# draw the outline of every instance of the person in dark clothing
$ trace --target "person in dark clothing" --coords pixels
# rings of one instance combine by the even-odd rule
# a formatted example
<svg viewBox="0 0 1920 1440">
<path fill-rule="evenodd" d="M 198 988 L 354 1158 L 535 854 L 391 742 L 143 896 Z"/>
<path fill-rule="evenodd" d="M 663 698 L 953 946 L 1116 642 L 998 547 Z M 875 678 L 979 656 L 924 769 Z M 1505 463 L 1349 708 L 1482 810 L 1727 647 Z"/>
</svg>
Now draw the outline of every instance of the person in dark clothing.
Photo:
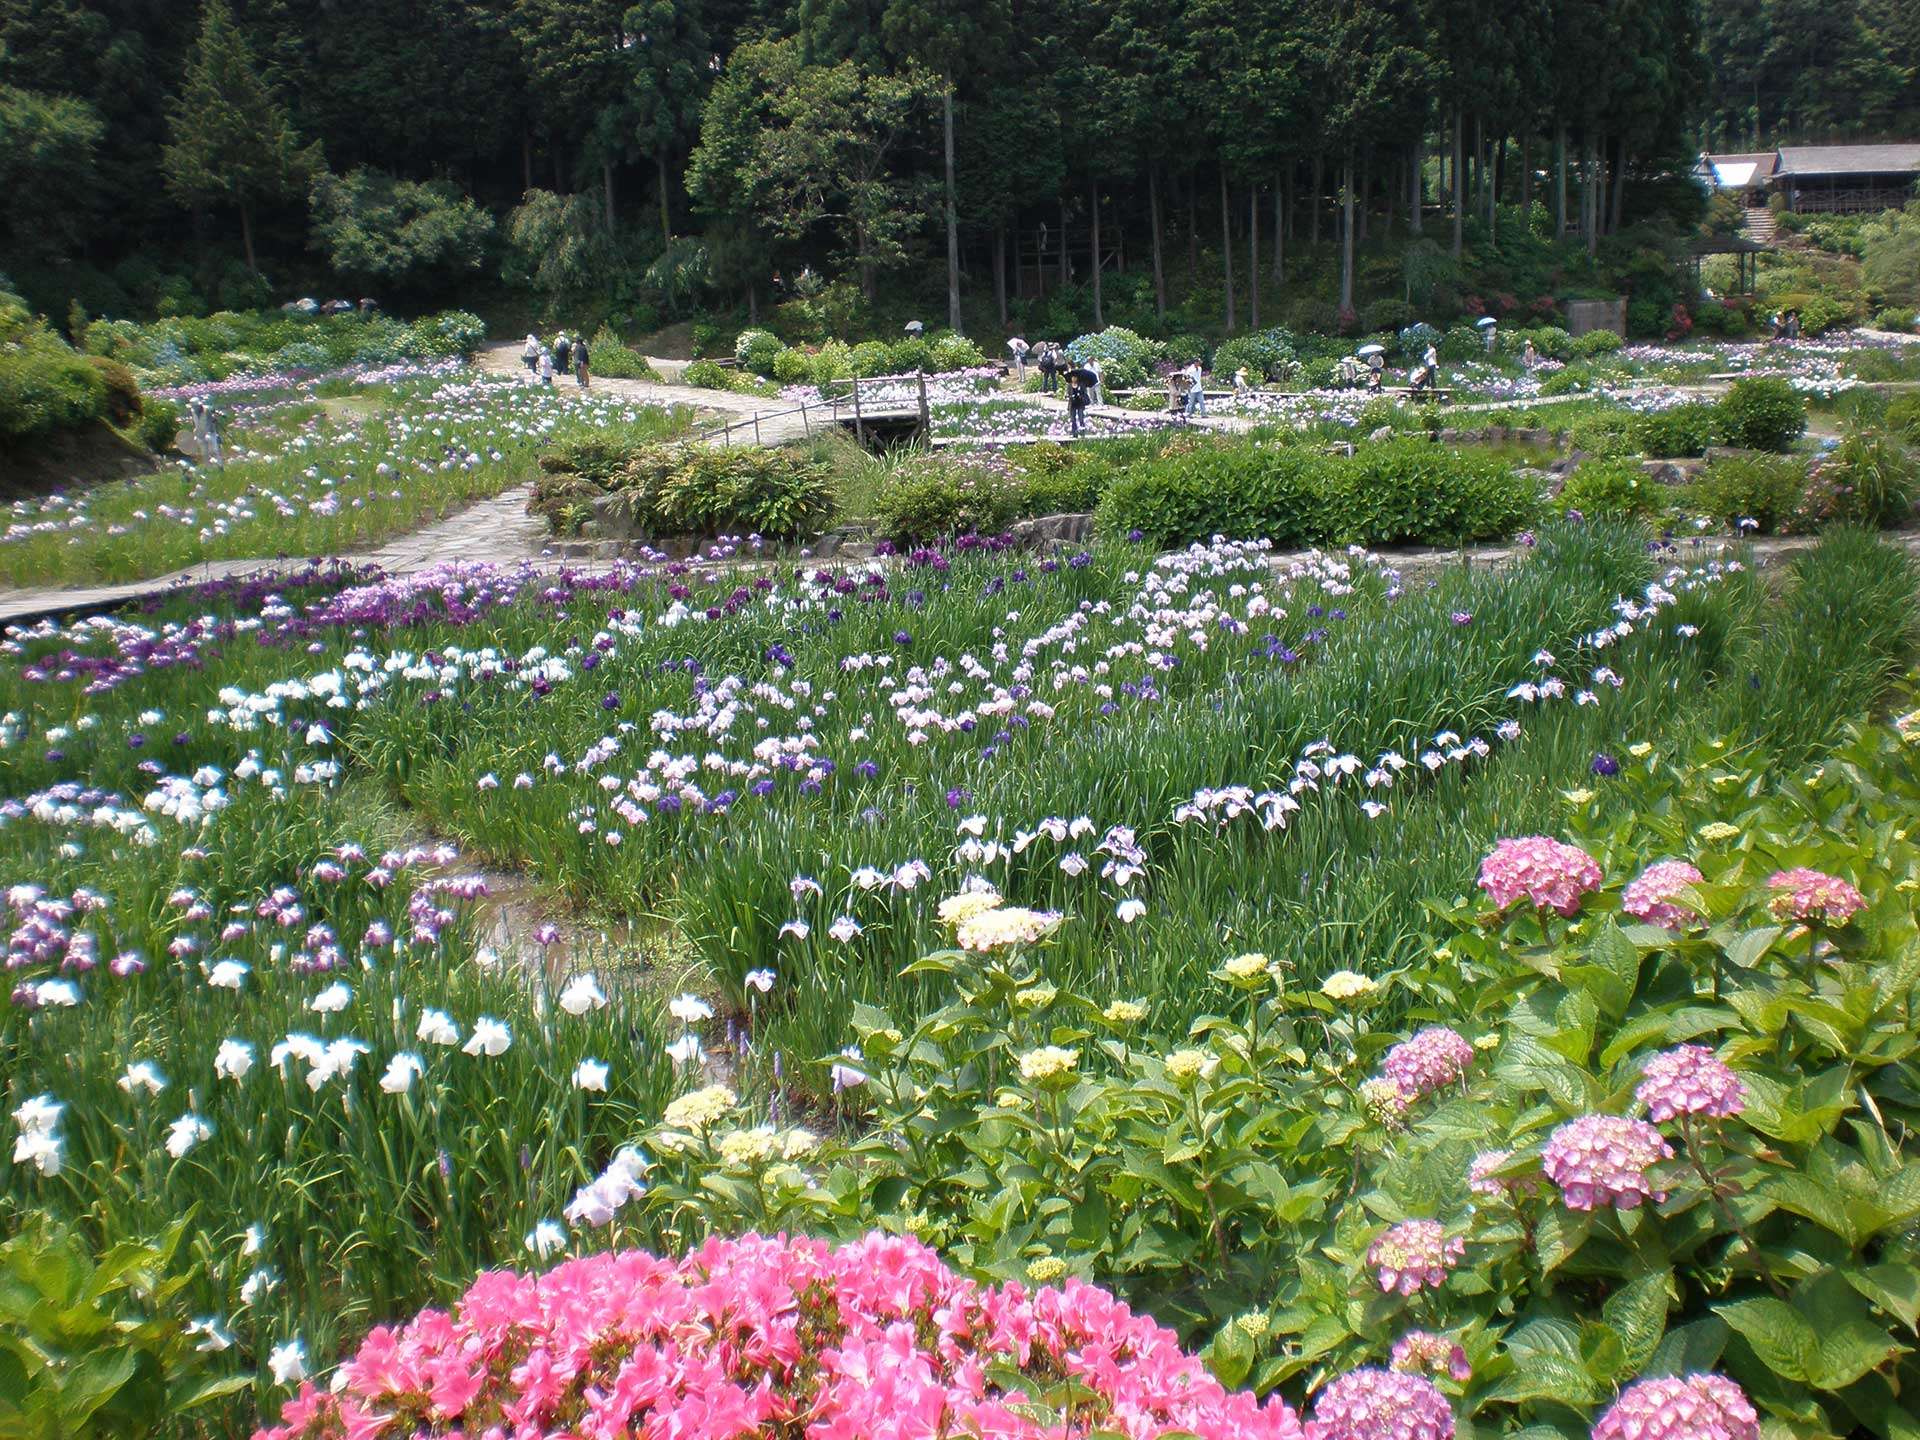
<svg viewBox="0 0 1920 1440">
<path fill-rule="evenodd" d="M 1043 382 L 1043 393 L 1054 394 L 1059 367 L 1058 357 L 1052 343 L 1048 342 L 1042 348 L 1038 362 L 1038 366 Z"/>
<path fill-rule="evenodd" d="M 571 343 L 564 331 L 558 337 L 554 346 L 555 367 L 557 372 L 563 376 L 571 367 Z"/>
<path fill-rule="evenodd" d="M 590 363 L 590 355 L 587 341 L 583 338 L 573 344 L 571 351 L 572 361 L 577 384 L 583 390 L 589 387 L 590 381 L 589 367 Z"/>
<path fill-rule="evenodd" d="M 1090 402 L 1089 388 L 1080 379 L 1070 379 L 1067 390 L 1067 399 L 1070 421 L 1070 433 L 1076 437 L 1082 434 L 1085 426 L 1085 412 Z"/>
</svg>

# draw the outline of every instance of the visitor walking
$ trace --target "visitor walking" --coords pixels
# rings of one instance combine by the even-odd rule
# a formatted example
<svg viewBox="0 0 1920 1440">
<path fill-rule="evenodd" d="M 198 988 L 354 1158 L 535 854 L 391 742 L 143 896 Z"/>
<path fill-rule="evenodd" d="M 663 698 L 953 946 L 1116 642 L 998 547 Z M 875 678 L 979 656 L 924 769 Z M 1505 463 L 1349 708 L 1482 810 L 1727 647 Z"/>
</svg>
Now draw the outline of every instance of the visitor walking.
<svg viewBox="0 0 1920 1440">
<path fill-rule="evenodd" d="M 555 358 L 552 351 L 543 348 L 538 361 L 537 372 L 540 383 L 550 388 L 554 385 L 555 365 Z"/>
<path fill-rule="evenodd" d="M 1243 400 L 1251 394 L 1251 386 L 1247 369 L 1243 364 L 1235 372 L 1233 378 L 1233 386 L 1236 399 Z"/>
<path fill-rule="evenodd" d="M 1016 384 L 1023 384 L 1025 377 L 1025 364 L 1030 348 L 1024 339 L 1016 336 L 1007 342 L 1014 363 Z"/>
<path fill-rule="evenodd" d="M 1049 342 L 1043 342 L 1037 364 L 1042 380 L 1042 392 L 1049 395 L 1054 394 L 1058 368 L 1058 361 L 1053 344 Z"/>
<path fill-rule="evenodd" d="M 1378 392 L 1382 390 L 1384 379 L 1384 354 L 1377 350 L 1367 359 L 1368 375 L 1368 386 L 1371 391 Z"/>
<path fill-rule="evenodd" d="M 218 417 L 207 404 L 204 397 L 196 396 L 190 403 L 195 448 L 201 460 L 223 465 Z"/>
<path fill-rule="evenodd" d="M 553 348 L 554 362 L 556 371 L 564 375 L 571 367 L 571 343 L 564 329 L 557 337 Z"/>
<path fill-rule="evenodd" d="M 1185 403 L 1185 413 L 1188 418 L 1205 418 L 1205 396 L 1202 365 L 1198 359 L 1189 364 L 1185 371 L 1189 381 Z"/>
<path fill-rule="evenodd" d="M 1070 433 L 1074 438 L 1082 434 L 1085 424 L 1085 412 L 1089 403 L 1089 393 L 1087 385 L 1079 378 L 1077 371 L 1074 377 L 1070 377 L 1067 390 L 1067 402 L 1070 420 Z"/>
<path fill-rule="evenodd" d="M 578 387 L 583 390 L 589 388 L 590 382 L 589 366 L 590 362 L 590 354 L 587 341 L 583 337 L 572 345 L 572 357 L 574 373 Z"/>
<path fill-rule="evenodd" d="M 532 332 L 526 336 L 523 352 L 523 362 L 531 378 L 537 377 L 538 360 L 542 348 L 537 338 Z"/>
<path fill-rule="evenodd" d="M 1525 343 L 1522 354 L 1523 369 L 1530 374 L 1538 364 L 1538 355 L 1532 339 L 1528 338 Z"/>
<path fill-rule="evenodd" d="M 1091 403 L 1103 406 L 1106 402 L 1104 392 L 1104 362 L 1097 356 L 1088 361 L 1088 368 L 1094 377 L 1091 386 Z"/>
</svg>

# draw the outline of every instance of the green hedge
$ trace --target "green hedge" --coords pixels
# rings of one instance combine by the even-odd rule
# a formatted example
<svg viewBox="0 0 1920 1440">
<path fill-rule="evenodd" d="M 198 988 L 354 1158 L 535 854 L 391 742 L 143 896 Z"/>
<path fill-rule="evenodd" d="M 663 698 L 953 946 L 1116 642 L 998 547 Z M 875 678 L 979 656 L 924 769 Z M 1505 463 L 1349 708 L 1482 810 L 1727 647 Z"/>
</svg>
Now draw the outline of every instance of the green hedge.
<svg viewBox="0 0 1920 1440">
<path fill-rule="evenodd" d="M 1773 377 L 1749 377 L 1735 382 L 1718 405 L 1720 430 L 1731 446 L 1778 452 L 1785 452 L 1805 431 L 1807 420 L 1805 401 L 1787 380 Z"/>
<path fill-rule="evenodd" d="M 1127 535 L 1137 530 L 1149 544 L 1179 547 L 1217 534 L 1239 539 L 1264 538 L 1283 548 L 1331 544 L 1456 544 L 1505 538 L 1538 517 L 1543 506 L 1539 487 L 1499 458 L 1459 451 L 1416 438 L 1362 446 L 1351 459 L 1299 447 L 1279 449 L 1248 442 L 1220 443 L 1140 463 L 1107 487 L 1095 521 L 1105 535 Z"/>
<path fill-rule="evenodd" d="M 108 412 L 110 385 L 102 371 L 45 329 L 34 329 L 23 340 L 0 345 L 0 441 L 18 441 L 102 420 Z"/>
</svg>

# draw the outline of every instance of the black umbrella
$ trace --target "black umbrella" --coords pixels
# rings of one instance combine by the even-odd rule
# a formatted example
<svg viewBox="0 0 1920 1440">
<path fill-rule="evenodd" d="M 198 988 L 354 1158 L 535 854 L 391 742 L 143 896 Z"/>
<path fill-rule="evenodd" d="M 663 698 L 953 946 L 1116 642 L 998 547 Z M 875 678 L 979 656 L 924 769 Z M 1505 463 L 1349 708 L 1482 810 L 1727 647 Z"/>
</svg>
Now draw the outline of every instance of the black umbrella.
<svg viewBox="0 0 1920 1440">
<path fill-rule="evenodd" d="M 1085 384 L 1096 384 L 1099 378 L 1095 372 L 1085 367 L 1076 367 L 1068 372 L 1068 379 Z"/>
</svg>

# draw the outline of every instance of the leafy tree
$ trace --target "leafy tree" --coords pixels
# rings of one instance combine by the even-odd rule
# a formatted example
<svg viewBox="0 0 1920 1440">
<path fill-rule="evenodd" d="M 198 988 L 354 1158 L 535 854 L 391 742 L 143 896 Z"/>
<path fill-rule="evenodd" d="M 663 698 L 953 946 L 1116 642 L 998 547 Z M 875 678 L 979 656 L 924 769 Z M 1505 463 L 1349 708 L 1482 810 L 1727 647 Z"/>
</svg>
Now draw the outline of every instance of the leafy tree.
<svg viewBox="0 0 1920 1440">
<path fill-rule="evenodd" d="M 0 85 L 0 193 L 8 198 L 0 210 L 0 241 L 9 255 L 51 258 L 83 246 L 93 219 L 98 195 L 97 150 L 105 128 L 98 114 L 84 101 Z"/>
<path fill-rule="evenodd" d="M 335 271 L 353 278 L 418 286 L 442 283 L 479 269 L 494 220 L 455 185 L 445 181 L 414 182 L 362 167 L 342 176 L 323 171 L 315 179 L 311 193 L 313 238 Z"/>
<path fill-rule="evenodd" d="M 669 158 L 681 149 L 695 128 L 711 77 L 712 49 L 699 0 L 638 0 L 626 13 L 625 26 L 634 55 L 629 81 L 628 112 L 633 137 L 641 152 L 654 158 L 658 177 L 663 238 L 671 250 L 672 240 Z"/>
<path fill-rule="evenodd" d="M 258 274 L 251 219 L 256 205 L 297 193 L 319 162 L 318 147 L 303 148 L 271 81 L 262 73 L 225 0 L 205 0 L 199 32 L 180 97 L 169 115 L 170 141 L 163 154 L 163 166 L 168 188 L 183 204 L 232 206 L 239 212 L 244 255 L 248 269 Z"/>
<path fill-rule="evenodd" d="M 875 73 L 848 59 L 833 65 L 806 65 L 799 40 L 753 42 L 734 52 L 705 112 L 701 143 L 690 164 L 694 189 L 716 208 L 749 217 L 764 233 L 794 240 L 821 226 L 834 235 L 858 270 L 864 295 L 874 298 L 877 271 L 906 259 L 905 238 L 918 226 L 923 209 L 920 184 L 892 169 L 892 158 L 923 125 L 940 83 L 926 72 Z"/>
</svg>

